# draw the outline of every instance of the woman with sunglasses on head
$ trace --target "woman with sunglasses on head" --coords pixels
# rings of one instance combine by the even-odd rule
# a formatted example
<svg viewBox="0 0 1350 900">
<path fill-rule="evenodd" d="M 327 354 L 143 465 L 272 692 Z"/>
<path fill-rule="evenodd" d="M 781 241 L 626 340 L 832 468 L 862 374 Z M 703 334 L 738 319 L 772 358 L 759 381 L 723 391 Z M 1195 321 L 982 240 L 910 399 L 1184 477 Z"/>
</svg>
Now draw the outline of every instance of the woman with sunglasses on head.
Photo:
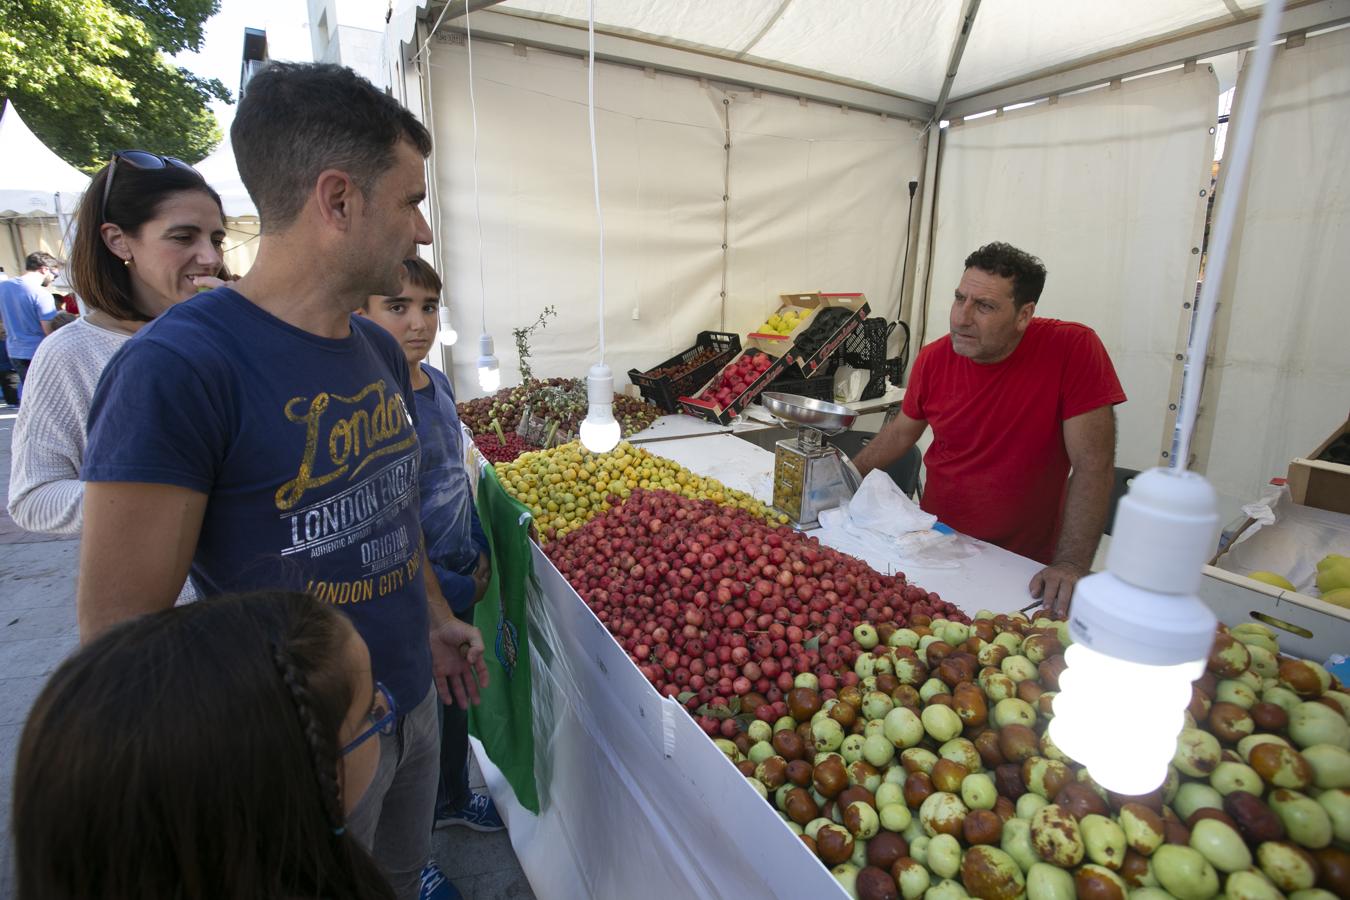
<svg viewBox="0 0 1350 900">
<path fill-rule="evenodd" d="M 66 900 L 72 898 L 340 900 L 395 897 L 370 856 L 345 829 L 347 817 L 375 776 L 380 752 L 379 734 L 391 731 L 397 714 L 383 688 L 372 681 L 368 648 L 344 615 L 302 593 L 255 593 L 174 608 L 129 621 L 107 632 L 60 665 L 42 691 L 23 730 L 16 766 L 13 823 L 18 900 Z"/>
<path fill-rule="evenodd" d="M 9 511 L 17 525 L 34 532 L 72 534 L 81 531 L 83 487 L 79 477 L 85 449 L 85 426 L 95 387 L 108 360 L 139 329 L 168 308 L 229 277 L 223 265 L 224 215 L 220 198 L 193 168 L 179 160 L 134 150 L 120 152 L 93 178 L 77 213 L 77 231 L 69 262 L 69 276 L 89 313 L 43 340 L 30 368 L 13 440 Z"/>
</svg>

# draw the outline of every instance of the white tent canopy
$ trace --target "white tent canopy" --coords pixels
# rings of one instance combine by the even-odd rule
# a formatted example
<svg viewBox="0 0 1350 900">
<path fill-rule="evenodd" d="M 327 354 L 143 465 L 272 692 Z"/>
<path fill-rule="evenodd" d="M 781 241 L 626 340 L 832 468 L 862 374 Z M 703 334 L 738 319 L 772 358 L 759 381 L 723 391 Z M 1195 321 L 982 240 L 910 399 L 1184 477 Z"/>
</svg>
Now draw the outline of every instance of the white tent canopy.
<svg viewBox="0 0 1350 900">
<path fill-rule="evenodd" d="M 89 177 L 57 156 L 31 131 L 10 102 L 6 102 L 0 121 L 0 215 L 32 217 L 71 214 L 76 207 L 80 196 L 89 184 Z"/>
<path fill-rule="evenodd" d="M 216 190 L 221 197 L 226 216 L 230 218 L 257 217 L 257 211 L 241 180 L 228 133 L 227 132 L 218 147 L 194 166 L 210 186 Z"/>
</svg>

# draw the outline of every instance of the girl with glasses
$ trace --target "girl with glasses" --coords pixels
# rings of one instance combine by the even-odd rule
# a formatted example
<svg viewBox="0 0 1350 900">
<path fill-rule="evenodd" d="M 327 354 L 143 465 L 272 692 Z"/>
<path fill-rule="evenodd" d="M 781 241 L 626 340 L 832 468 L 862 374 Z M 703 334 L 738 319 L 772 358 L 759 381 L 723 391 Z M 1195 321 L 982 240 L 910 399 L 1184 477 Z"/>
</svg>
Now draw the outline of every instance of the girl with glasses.
<svg viewBox="0 0 1350 900">
<path fill-rule="evenodd" d="M 393 898 L 394 894 L 368 854 L 346 830 L 347 817 L 375 776 L 381 747 L 375 735 L 393 730 L 397 713 L 384 689 L 372 680 L 367 646 L 342 614 L 302 593 L 259 593 L 218 599 L 147 615 L 111 629 L 63 663 L 45 686 L 24 729 L 17 758 L 13 822 L 19 900 L 107 897 L 165 898 L 285 898 L 289 900 Z"/>
<path fill-rule="evenodd" d="M 71 535 L 81 531 L 83 488 L 79 478 L 85 448 L 85 428 L 95 386 L 108 360 L 137 331 L 168 308 L 220 283 L 227 277 L 221 249 L 226 236 L 221 199 L 196 171 L 181 161 L 135 150 L 120 152 L 94 177 L 81 202 L 68 273 L 88 312 L 84 317 L 57 331 L 40 344 L 29 371 L 13 440 L 9 514 L 28 531 Z"/>
</svg>

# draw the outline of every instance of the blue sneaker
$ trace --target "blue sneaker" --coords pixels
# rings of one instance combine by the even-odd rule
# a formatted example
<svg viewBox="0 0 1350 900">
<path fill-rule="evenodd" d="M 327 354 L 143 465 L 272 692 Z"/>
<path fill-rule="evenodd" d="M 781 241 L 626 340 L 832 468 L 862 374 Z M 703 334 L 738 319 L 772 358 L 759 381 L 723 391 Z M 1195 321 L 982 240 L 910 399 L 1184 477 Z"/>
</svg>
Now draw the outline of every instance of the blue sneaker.
<svg viewBox="0 0 1350 900">
<path fill-rule="evenodd" d="M 435 829 L 453 826 L 463 826 L 479 832 L 492 832 L 504 829 L 505 825 L 491 797 L 485 793 L 471 792 L 468 802 L 459 811 L 437 810 L 434 825 Z"/>
<path fill-rule="evenodd" d="M 444 875 L 435 861 L 429 861 L 422 873 L 419 900 L 463 900 L 462 895 Z"/>
</svg>

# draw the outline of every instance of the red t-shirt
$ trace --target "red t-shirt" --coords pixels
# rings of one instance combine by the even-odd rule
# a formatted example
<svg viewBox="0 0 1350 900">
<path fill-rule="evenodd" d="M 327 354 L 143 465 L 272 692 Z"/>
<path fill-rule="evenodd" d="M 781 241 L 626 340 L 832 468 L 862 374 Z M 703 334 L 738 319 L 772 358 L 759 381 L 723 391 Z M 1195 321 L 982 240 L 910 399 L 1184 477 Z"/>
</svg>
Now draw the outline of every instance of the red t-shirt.
<svg viewBox="0 0 1350 900">
<path fill-rule="evenodd" d="M 908 417 L 929 422 L 935 439 L 923 458 L 928 474 L 921 506 L 956 530 L 1049 565 L 1058 541 L 1070 464 L 1061 429 L 1063 421 L 1106 405 L 1127 400 L 1106 350 L 1093 330 L 1081 324 L 1034 317 L 1012 355 L 997 364 L 979 364 L 956 354 L 947 335 L 925 346 L 916 359 L 901 408 Z"/>
</svg>

